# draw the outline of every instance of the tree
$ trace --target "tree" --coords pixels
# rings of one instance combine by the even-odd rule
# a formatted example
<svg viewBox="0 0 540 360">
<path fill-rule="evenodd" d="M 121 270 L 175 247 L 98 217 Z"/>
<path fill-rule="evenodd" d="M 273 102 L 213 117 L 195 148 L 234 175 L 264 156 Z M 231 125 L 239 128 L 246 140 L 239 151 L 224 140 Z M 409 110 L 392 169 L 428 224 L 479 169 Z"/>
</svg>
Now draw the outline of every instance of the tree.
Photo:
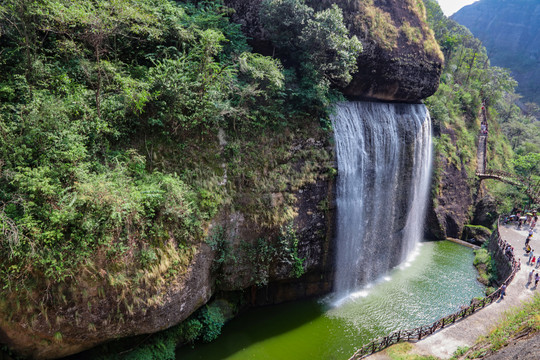
<svg viewBox="0 0 540 360">
<path fill-rule="evenodd" d="M 362 45 L 356 36 L 349 37 L 349 33 L 344 23 L 342 10 L 334 3 L 330 8 L 314 14 L 313 18 L 309 19 L 300 36 L 299 41 L 304 56 L 309 55 L 309 59 L 326 78 L 335 84 L 341 86 L 345 86 L 352 80 L 352 75 L 357 69 L 357 57 L 362 49 Z"/>
<path fill-rule="evenodd" d="M 314 13 L 314 9 L 305 4 L 303 0 L 264 0 L 261 5 L 261 20 L 265 29 L 276 47 L 296 51 L 300 50 L 298 45 L 298 41 L 309 19 L 313 17 Z"/>
<path fill-rule="evenodd" d="M 33 64 L 36 59 L 36 51 L 39 42 L 36 30 L 36 21 L 37 3 L 32 0 L 6 0 L 0 3 L 0 37 L 4 36 L 8 38 L 8 41 L 13 41 L 15 47 L 11 50 L 15 53 L 22 52 L 23 62 L 25 65 L 25 78 L 29 84 L 32 74 Z M 9 49 L 4 48 L 0 51 L 0 55 Z"/>
<path fill-rule="evenodd" d="M 303 70 L 314 69 L 320 78 L 342 87 L 349 83 L 356 68 L 356 59 L 362 48 L 360 41 L 354 36 L 350 37 L 343 18 L 342 10 L 335 4 L 323 11 L 316 12 L 302 0 L 264 0 L 261 9 L 261 20 L 263 25 L 274 45 L 285 54 L 289 54 L 292 61 Z"/>
<path fill-rule="evenodd" d="M 513 161 L 516 172 L 524 177 L 528 177 L 532 175 L 536 175 L 540 174 L 540 153 L 529 153 L 525 155 L 516 155 Z"/>
<path fill-rule="evenodd" d="M 92 80 L 89 72 L 89 78 L 95 89 L 95 99 L 98 118 L 101 117 L 101 94 L 104 72 L 102 60 L 110 50 L 109 43 L 112 39 L 118 36 L 140 38 L 146 37 L 157 38 L 162 35 L 162 31 L 149 3 L 130 0 L 103 1 L 95 0 L 88 1 L 84 0 L 66 1 L 68 0 L 52 1 L 45 0 L 41 9 L 41 15 L 46 19 L 42 30 L 65 36 L 61 40 L 68 48 L 78 50 L 76 46 L 72 46 L 74 39 L 82 40 L 91 50 L 95 62 L 92 69 L 97 79 Z M 79 56 L 84 56 L 84 52 L 79 50 Z"/>
<path fill-rule="evenodd" d="M 154 61 L 155 66 L 150 69 L 148 73 L 152 93 L 156 94 L 156 102 L 152 105 L 155 116 L 150 122 L 167 126 L 172 132 L 177 134 L 197 128 L 203 130 L 217 124 L 228 96 L 228 89 L 233 81 L 234 69 L 216 61 L 215 57 L 221 50 L 225 38 L 221 32 L 209 29 L 199 33 L 200 39 L 190 50 L 187 54 L 177 54 L 169 58 Z"/>
</svg>

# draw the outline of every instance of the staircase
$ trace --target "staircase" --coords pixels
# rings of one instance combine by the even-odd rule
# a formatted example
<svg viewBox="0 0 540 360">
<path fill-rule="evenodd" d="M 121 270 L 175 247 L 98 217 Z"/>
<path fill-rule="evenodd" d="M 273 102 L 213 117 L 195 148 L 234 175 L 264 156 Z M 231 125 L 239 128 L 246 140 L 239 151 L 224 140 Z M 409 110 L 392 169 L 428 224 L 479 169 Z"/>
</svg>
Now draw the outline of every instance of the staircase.
<svg viewBox="0 0 540 360">
<path fill-rule="evenodd" d="M 477 160 L 477 166 L 476 175 L 480 180 L 487 179 L 494 179 L 523 189 L 526 194 L 532 199 L 533 203 L 540 204 L 540 181 L 538 181 L 534 184 L 532 178 L 524 178 L 518 175 L 498 170 L 491 170 L 487 169 L 487 140 L 488 136 L 487 117 L 485 106 L 482 106 L 481 112 L 482 124 L 478 137 Z"/>
</svg>

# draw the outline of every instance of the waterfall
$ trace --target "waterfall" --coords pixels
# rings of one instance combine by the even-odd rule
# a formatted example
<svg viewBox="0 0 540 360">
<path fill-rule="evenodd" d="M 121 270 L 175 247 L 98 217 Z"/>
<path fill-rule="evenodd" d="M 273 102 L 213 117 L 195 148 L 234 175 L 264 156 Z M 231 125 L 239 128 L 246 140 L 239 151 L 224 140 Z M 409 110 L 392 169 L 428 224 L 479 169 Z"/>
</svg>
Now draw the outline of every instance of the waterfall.
<svg viewBox="0 0 540 360">
<path fill-rule="evenodd" d="M 335 292 L 338 296 L 345 296 L 380 277 L 389 270 L 404 261 L 423 236 L 423 223 L 429 190 L 431 161 L 431 123 L 428 111 L 423 104 L 399 104 L 360 102 L 346 102 L 336 105 L 336 114 L 332 117 L 338 162 L 336 239 L 337 253 Z"/>
</svg>

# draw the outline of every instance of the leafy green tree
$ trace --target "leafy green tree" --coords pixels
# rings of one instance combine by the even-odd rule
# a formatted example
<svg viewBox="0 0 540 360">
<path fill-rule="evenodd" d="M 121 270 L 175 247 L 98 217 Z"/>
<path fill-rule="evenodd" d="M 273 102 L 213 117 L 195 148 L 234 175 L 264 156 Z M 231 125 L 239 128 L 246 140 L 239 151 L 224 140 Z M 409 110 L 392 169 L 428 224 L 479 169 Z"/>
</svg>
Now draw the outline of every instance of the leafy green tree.
<svg viewBox="0 0 540 360">
<path fill-rule="evenodd" d="M 274 45 L 279 48 L 296 53 L 303 50 L 299 41 L 309 20 L 313 18 L 315 11 L 302 0 L 264 0 L 261 4 L 261 20 L 265 29 L 268 33 Z"/>
<path fill-rule="evenodd" d="M 221 43 L 225 40 L 223 33 L 209 29 L 200 33 L 200 38 L 188 54 L 178 54 L 172 58 L 168 58 L 153 61 L 155 66 L 150 69 L 148 74 L 152 93 L 156 94 L 156 101 L 153 105 L 155 109 L 149 109 L 157 116 L 150 119 L 150 123 L 165 125 L 174 133 L 201 127 L 201 125 L 206 128 L 218 125 L 222 112 L 228 97 L 228 90 L 232 83 L 235 71 L 232 67 L 219 63 L 215 57 L 222 49 Z"/>
<path fill-rule="evenodd" d="M 236 133 L 240 129 L 246 131 L 252 131 L 256 128 L 263 128 L 270 125 L 277 126 L 282 126 L 285 122 L 285 114 L 283 114 L 283 104 L 285 100 L 285 77 L 281 62 L 277 59 L 247 52 L 243 52 L 238 58 L 238 82 L 233 89 L 231 104 L 228 110 L 227 118 L 231 120 L 233 129 Z"/>
<path fill-rule="evenodd" d="M 327 107 L 330 101 L 329 94 L 331 85 L 344 86 L 348 84 L 352 78 L 352 74 L 356 71 L 357 57 L 362 48 L 360 41 L 354 36 L 349 36 L 349 32 L 344 24 L 342 11 L 336 4 L 327 9 L 317 12 L 302 0 L 263 0 L 261 7 L 261 20 L 270 39 L 279 51 L 284 54 L 298 70 L 304 88 L 309 89 L 300 97 L 312 102 L 323 99 L 322 106 Z"/>
<path fill-rule="evenodd" d="M 28 83 L 32 75 L 34 62 L 37 60 L 37 51 L 40 41 L 37 35 L 36 22 L 37 14 L 39 9 L 37 1 L 31 0 L 7 0 L 0 2 L 0 39 L 4 40 L 4 48 L 1 53 L 7 52 L 6 56 L 12 59 L 16 58 L 21 53 L 24 66 L 24 75 Z"/>
<path fill-rule="evenodd" d="M 74 38 L 83 41 L 92 52 L 94 58 L 94 62 L 91 70 L 95 77 L 90 79 L 95 89 L 95 96 L 97 116 L 101 118 L 101 94 L 103 83 L 104 72 L 102 60 L 109 50 L 111 41 L 120 36 L 124 37 L 131 36 L 141 40 L 145 37 L 158 38 L 162 35 L 162 29 L 156 27 L 157 19 L 149 8 L 147 3 L 128 0 L 118 1 L 96 1 L 45 1 L 42 8 L 42 15 L 46 20 L 44 29 L 53 33 L 64 35 L 63 46 L 70 49 L 77 50 L 73 43 Z"/>
<path fill-rule="evenodd" d="M 513 160 L 515 169 L 517 173 L 525 177 L 530 177 L 528 176 L 534 175 L 538 176 L 540 173 L 540 153 L 529 153 L 525 155 L 516 155 Z"/>
<path fill-rule="evenodd" d="M 362 48 L 360 41 L 355 36 L 349 37 L 349 33 L 344 23 L 342 11 L 335 3 L 330 8 L 321 11 L 314 14 L 312 18 L 308 19 L 307 24 L 300 35 L 299 42 L 302 52 L 302 56 L 314 64 L 318 72 L 322 73 L 328 80 L 337 85 L 342 86 L 346 86 L 352 79 L 352 74 L 357 68 L 356 63 L 358 55 Z"/>
</svg>

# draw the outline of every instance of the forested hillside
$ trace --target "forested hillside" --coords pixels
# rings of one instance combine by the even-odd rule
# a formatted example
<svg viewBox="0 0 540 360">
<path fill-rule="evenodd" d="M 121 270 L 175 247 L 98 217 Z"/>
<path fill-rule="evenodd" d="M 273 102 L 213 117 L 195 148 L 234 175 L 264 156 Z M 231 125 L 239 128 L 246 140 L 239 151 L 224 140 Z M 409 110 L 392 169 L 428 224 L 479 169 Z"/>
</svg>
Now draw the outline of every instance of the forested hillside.
<svg viewBox="0 0 540 360">
<path fill-rule="evenodd" d="M 481 0 L 463 8 L 451 17 L 452 19 L 465 26 L 481 41 L 488 51 L 491 60 L 494 65 L 510 69 L 514 78 L 518 81 L 518 92 L 524 96 L 523 102 L 533 102 L 540 103 L 540 87 L 537 80 L 540 75 L 539 59 L 540 55 L 538 48 L 540 44 L 540 4 L 533 0 L 517 0 L 513 1 L 495 0 Z"/>
<path fill-rule="evenodd" d="M 433 187 L 434 211 L 430 216 L 432 224 L 438 222 L 440 230 L 432 226 L 432 232 L 457 237 L 462 235 L 463 226 L 469 222 L 490 226 L 499 207 L 499 211 L 509 211 L 515 206 L 531 205 L 521 189 L 490 181 L 488 189 L 477 191 L 476 168 L 477 135 L 480 129 L 481 107 L 486 106 L 489 128 L 487 151 L 487 168 L 515 172 L 523 177 L 538 176 L 540 155 L 538 137 L 540 133 L 538 123 L 530 116 L 523 114 L 514 102 L 517 96 L 515 90 L 517 84 L 507 69 L 492 66 L 484 45 L 464 27 L 445 17 L 436 1 L 427 0 L 426 5 L 430 24 L 445 56 L 445 64 L 439 88 L 435 95 L 425 101 L 430 110 L 437 138 L 436 145 L 437 157 L 435 163 Z M 481 213 L 487 210 L 489 215 Z"/>
</svg>

